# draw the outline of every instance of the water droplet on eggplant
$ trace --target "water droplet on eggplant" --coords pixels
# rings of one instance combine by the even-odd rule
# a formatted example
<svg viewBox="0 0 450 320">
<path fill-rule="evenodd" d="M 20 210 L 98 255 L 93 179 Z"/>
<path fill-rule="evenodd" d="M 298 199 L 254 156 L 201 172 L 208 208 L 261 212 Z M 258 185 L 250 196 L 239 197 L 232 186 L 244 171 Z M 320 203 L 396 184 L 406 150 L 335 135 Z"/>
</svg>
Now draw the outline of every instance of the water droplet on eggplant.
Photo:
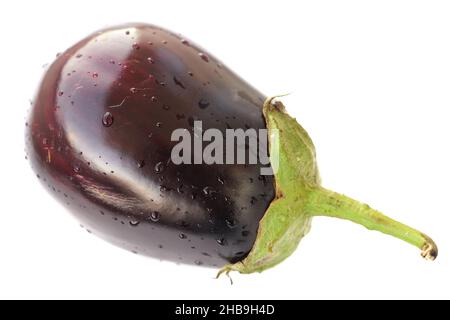
<svg viewBox="0 0 450 320">
<path fill-rule="evenodd" d="M 103 115 L 102 122 L 105 127 L 109 127 L 113 124 L 114 120 L 113 115 L 109 112 L 107 112 Z"/>
<path fill-rule="evenodd" d="M 208 100 L 207 102 L 207 100 L 203 98 L 199 100 L 198 104 L 201 110 L 202 109 L 206 109 L 209 105 L 210 104 Z"/>
<path fill-rule="evenodd" d="M 140 223 L 141 222 L 133 220 L 128 223 L 133 227 L 137 227 Z"/>
<path fill-rule="evenodd" d="M 209 62 L 209 58 L 208 55 L 207 55 L 204 53 L 200 53 L 198 54 L 201 59 L 206 62 Z"/>
<path fill-rule="evenodd" d="M 158 222 L 160 219 L 160 213 L 156 211 L 152 211 L 154 212 L 151 212 L 150 217 L 151 221 L 156 222 Z"/>
</svg>

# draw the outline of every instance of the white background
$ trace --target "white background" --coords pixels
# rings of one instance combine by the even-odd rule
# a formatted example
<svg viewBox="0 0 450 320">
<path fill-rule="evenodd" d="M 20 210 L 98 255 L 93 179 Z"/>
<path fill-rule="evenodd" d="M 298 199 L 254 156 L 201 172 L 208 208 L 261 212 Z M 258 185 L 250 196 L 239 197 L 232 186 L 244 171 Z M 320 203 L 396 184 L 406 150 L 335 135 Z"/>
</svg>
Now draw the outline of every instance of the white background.
<svg viewBox="0 0 450 320">
<path fill-rule="evenodd" d="M 1 59 L 0 89 L 1 93 L 0 153 L 0 298 L 193 298 L 299 299 L 304 298 L 450 298 L 450 169 L 450 5 L 448 1 L 192 1 L 41 1 L 0 1 Z M 294 93 L 283 100 L 289 110 L 309 132 L 316 144 L 323 183 L 327 187 L 369 203 L 376 208 L 431 235 L 440 247 L 440 257 L 433 263 L 422 260 L 417 249 L 400 241 L 347 222 L 326 218 L 314 218 L 312 229 L 293 256 L 274 269 L 255 275 L 234 275 L 235 284 L 231 286 L 226 278 L 214 280 L 215 270 L 173 264 L 137 256 L 112 246 L 83 231 L 64 209 L 40 186 L 23 157 L 23 135 L 26 112 L 42 72 L 42 65 L 52 60 L 56 54 L 95 30 L 106 26 L 133 21 L 154 23 L 183 34 L 203 46 L 267 95 Z"/>
</svg>

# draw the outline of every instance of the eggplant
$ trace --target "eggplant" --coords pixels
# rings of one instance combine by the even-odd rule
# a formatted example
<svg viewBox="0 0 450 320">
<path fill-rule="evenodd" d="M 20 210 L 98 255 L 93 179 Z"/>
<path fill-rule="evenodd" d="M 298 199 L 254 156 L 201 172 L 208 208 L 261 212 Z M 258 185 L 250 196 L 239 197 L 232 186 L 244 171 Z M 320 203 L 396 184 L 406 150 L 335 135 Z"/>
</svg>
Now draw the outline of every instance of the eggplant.
<svg viewBox="0 0 450 320">
<path fill-rule="evenodd" d="M 186 38 L 156 26 L 145 24 L 129 24 L 110 28 L 94 33 L 59 55 L 45 73 L 34 100 L 26 131 L 26 151 L 32 167 L 40 181 L 81 223 L 88 231 L 118 246 L 139 254 L 176 262 L 222 268 L 220 273 L 234 271 L 245 273 L 260 272 L 281 262 L 295 250 L 300 240 L 308 232 L 312 216 L 322 215 L 346 219 L 402 239 L 422 249 L 423 256 L 433 259 L 437 256 L 437 247 L 431 239 L 418 231 L 397 222 L 361 203 L 321 187 L 314 146 L 306 131 L 290 116 L 278 99 L 264 95 L 234 73 L 216 58 Z M 265 152 L 269 154 L 273 175 L 261 174 L 268 163 L 174 163 L 172 153 L 178 142 L 173 140 L 173 132 L 178 129 L 195 136 L 197 122 L 202 124 L 200 135 L 211 128 L 226 136 L 227 130 L 250 129 L 266 132 Z"/>
</svg>

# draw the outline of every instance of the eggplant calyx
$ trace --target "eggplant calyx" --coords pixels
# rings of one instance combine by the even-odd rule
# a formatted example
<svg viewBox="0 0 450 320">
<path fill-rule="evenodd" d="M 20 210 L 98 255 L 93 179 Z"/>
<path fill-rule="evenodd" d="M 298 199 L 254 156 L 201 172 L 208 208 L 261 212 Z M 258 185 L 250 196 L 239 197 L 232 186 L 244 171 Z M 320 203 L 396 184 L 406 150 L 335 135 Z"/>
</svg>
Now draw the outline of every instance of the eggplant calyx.
<svg viewBox="0 0 450 320">
<path fill-rule="evenodd" d="M 326 216 L 348 220 L 359 224 L 370 230 L 375 230 L 395 237 L 411 244 L 422 250 L 422 256 L 433 261 L 438 255 L 438 248 L 432 239 L 419 231 L 386 216 L 365 204 L 321 187 L 319 174 L 316 162 L 316 152 L 312 141 L 307 133 L 296 120 L 288 115 L 283 104 L 274 97 L 265 100 L 263 111 L 269 133 L 269 140 L 270 162 L 274 170 L 276 195 L 260 222 L 257 237 L 253 246 L 247 257 L 237 263 L 224 266 L 219 272 L 218 276 L 235 271 L 245 274 L 256 272 L 261 272 L 278 264 L 287 258 L 294 252 L 303 236 L 309 231 L 312 217 L 317 216 Z"/>
<path fill-rule="evenodd" d="M 281 102 L 272 97 L 266 100 L 263 107 L 263 111 L 268 129 L 269 139 L 270 160 L 275 176 L 275 185 L 276 195 L 260 222 L 258 233 L 254 246 L 246 258 L 239 262 L 225 266 L 218 275 L 227 274 L 231 271 L 237 271 L 243 273 L 261 272 L 278 264 L 288 257 L 294 252 L 303 236 L 309 231 L 311 218 L 305 211 L 308 195 L 310 191 L 319 187 L 320 181 L 315 156 L 315 149 L 312 141 L 305 130 L 298 124 L 296 120 L 287 114 Z"/>
</svg>

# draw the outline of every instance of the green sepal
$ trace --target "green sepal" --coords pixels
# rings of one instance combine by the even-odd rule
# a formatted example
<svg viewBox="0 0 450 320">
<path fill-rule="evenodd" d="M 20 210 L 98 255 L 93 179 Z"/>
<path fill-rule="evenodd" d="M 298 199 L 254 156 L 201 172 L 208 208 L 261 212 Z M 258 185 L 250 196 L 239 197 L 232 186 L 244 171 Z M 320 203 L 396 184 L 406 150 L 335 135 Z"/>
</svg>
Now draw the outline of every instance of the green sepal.
<svg viewBox="0 0 450 320">
<path fill-rule="evenodd" d="M 373 209 L 367 205 L 340 194 L 328 190 L 321 187 L 316 160 L 316 152 L 312 141 L 306 131 L 299 125 L 295 119 L 289 116 L 281 102 L 272 97 L 266 100 L 263 107 L 263 111 L 269 133 L 269 144 L 270 160 L 274 170 L 276 195 L 260 222 L 257 237 L 252 249 L 246 258 L 234 264 L 226 265 L 219 271 L 218 276 L 235 271 L 246 274 L 263 271 L 280 263 L 292 254 L 296 249 L 300 241 L 309 230 L 313 216 L 326 216 L 348 220 L 359 224 L 371 230 L 376 230 L 403 240 L 421 249 L 423 257 L 433 260 L 437 257 L 438 250 L 436 245 L 431 238 L 413 228 L 398 222 Z"/>
<path fill-rule="evenodd" d="M 243 273 L 261 272 L 280 263 L 294 252 L 303 236 L 309 231 L 310 227 L 311 216 L 306 214 L 305 209 L 307 196 L 310 190 L 319 186 L 320 182 L 315 156 L 315 149 L 311 139 L 303 128 L 298 124 L 296 120 L 287 114 L 282 103 L 271 98 L 264 103 L 263 110 L 269 134 L 269 142 L 270 160 L 272 164 L 277 163 L 278 171 L 274 167 L 276 196 L 270 205 L 260 223 L 256 240 L 253 248 L 245 259 L 232 265 L 227 265 L 218 274 L 236 271 Z"/>
</svg>

